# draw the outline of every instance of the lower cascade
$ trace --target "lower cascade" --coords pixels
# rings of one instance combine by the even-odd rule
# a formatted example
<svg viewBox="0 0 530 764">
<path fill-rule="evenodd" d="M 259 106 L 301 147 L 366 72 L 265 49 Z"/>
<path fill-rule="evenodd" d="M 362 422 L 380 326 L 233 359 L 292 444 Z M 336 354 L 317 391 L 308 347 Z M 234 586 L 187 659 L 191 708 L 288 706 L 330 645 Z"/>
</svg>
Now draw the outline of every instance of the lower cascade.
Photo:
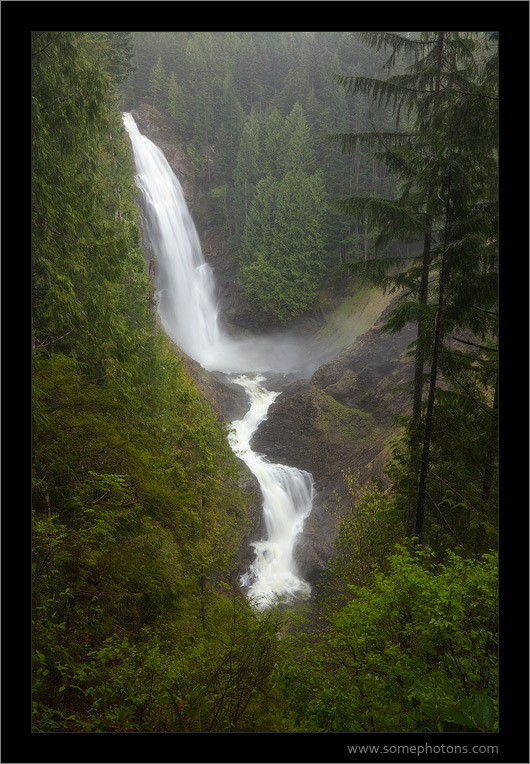
<svg viewBox="0 0 530 764">
<path fill-rule="evenodd" d="M 232 380 L 245 388 L 251 403 L 249 410 L 243 419 L 232 423 L 234 428 L 229 434 L 229 441 L 233 450 L 247 465 L 259 482 L 263 497 L 263 512 L 267 538 L 253 544 L 257 556 L 240 583 L 246 586 L 257 607 L 261 608 L 278 599 L 290 599 L 294 596 L 309 596 L 310 585 L 296 575 L 293 554 L 295 540 L 311 510 L 314 491 L 312 475 L 305 471 L 279 464 L 271 464 L 263 455 L 255 453 L 250 446 L 251 437 L 266 416 L 269 406 L 280 393 L 267 391 L 262 383 L 266 380 L 263 376 L 250 377 L 243 375 Z"/>
<path fill-rule="evenodd" d="M 263 500 L 263 515 L 266 537 L 252 545 L 256 556 L 248 571 L 240 578 L 253 604 L 260 610 L 276 602 L 308 597 L 311 590 L 309 584 L 297 575 L 293 552 L 296 538 L 312 508 L 314 485 L 311 474 L 293 467 L 270 463 L 265 456 L 252 451 L 250 442 L 260 423 L 266 419 L 269 407 L 280 393 L 265 389 L 266 371 L 292 372 L 306 368 L 305 354 L 299 344 L 284 336 L 276 337 L 237 338 L 226 334 L 219 325 L 213 274 L 203 257 L 198 236 L 179 182 L 160 149 L 140 132 L 131 114 L 123 113 L 123 121 L 131 141 L 136 171 L 136 184 L 142 193 L 150 243 L 156 253 L 158 313 L 165 331 L 182 350 L 208 370 L 227 373 L 231 381 L 245 389 L 251 405 L 243 419 L 233 422 L 228 438 L 232 450 L 247 466 L 259 482 Z"/>
</svg>

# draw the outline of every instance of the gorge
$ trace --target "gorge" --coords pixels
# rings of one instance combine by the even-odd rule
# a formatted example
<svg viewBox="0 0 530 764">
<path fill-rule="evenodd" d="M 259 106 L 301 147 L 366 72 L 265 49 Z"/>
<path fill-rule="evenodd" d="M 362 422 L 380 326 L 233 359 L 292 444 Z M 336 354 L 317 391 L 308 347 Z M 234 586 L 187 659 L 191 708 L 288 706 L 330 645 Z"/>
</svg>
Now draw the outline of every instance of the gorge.
<svg viewBox="0 0 530 764">
<path fill-rule="evenodd" d="M 17 733 L 3 753 L 11 761 L 104 760 L 111 739 L 128 760 L 150 761 L 165 741 L 171 761 L 188 731 L 192 759 L 276 762 L 291 734 L 295 761 L 350 760 L 357 742 L 423 733 L 498 732 L 498 540 L 500 521 L 498 483 L 498 32 L 36 32 L 31 33 L 32 172 L 31 201 L 31 685 L 27 749 Z M 503 710 L 502 734 L 524 729 L 525 705 Z M 8 703 L 10 717 L 20 719 L 20 704 Z M 21 515 L 17 508 L 4 514 L 7 524 Z"/>
<path fill-rule="evenodd" d="M 183 352 L 210 373 L 217 389 L 243 387 L 252 403 L 247 413 L 240 398 L 238 406 L 219 404 L 225 421 L 235 420 L 229 438 L 231 446 L 258 479 L 264 501 L 262 528 L 251 536 L 250 542 L 255 558 L 241 577 L 250 594 L 265 602 L 274 593 L 280 596 L 307 595 L 333 553 L 337 503 L 343 489 L 342 470 L 354 468 L 362 477 L 381 476 L 393 417 L 405 403 L 405 396 L 395 391 L 408 378 L 407 363 L 403 356 L 413 334 L 404 330 L 399 337 L 384 337 L 374 325 L 391 301 L 377 293 L 343 298 L 324 324 L 313 321 L 310 329 L 295 334 L 292 329 L 262 331 L 231 326 L 220 312 L 215 270 L 205 261 L 197 232 L 180 183 L 167 160 L 177 153 L 174 146 L 162 140 L 164 118 L 151 107 L 143 106 L 122 118 L 132 142 L 143 211 L 146 245 L 156 257 L 156 294 L 158 314 L 167 334 Z M 168 156 L 148 137 L 149 133 L 165 147 Z"/>
</svg>

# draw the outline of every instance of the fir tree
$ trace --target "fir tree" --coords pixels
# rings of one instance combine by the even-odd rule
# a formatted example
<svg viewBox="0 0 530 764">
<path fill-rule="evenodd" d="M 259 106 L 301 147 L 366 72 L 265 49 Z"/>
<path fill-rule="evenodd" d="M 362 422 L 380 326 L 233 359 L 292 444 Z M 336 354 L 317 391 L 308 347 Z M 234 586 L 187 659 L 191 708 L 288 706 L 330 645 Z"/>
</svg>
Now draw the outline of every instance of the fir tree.
<svg viewBox="0 0 530 764">
<path fill-rule="evenodd" d="M 492 141 L 491 116 L 484 122 L 483 107 L 495 102 L 495 92 L 481 92 L 481 70 L 477 63 L 477 44 L 472 35 L 439 32 L 422 34 L 419 41 L 392 34 L 367 33 L 363 36 L 373 45 L 393 48 L 386 66 L 391 69 L 397 64 L 399 54 L 416 57 L 404 73 L 393 75 L 384 81 L 361 77 L 340 77 L 339 81 L 351 91 L 370 94 L 379 105 L 393 103 L 397 118 L 404 110 L 413 123 L 413 131 L 338 136 L 343 148 L 350 152 L 359 140 L 380 146 L 375 156 L 386 164 L 401 180 L 397 200 L 380 200 L 369 197 L 349 199 L 341 208 L 355 213 L 381 230 L 380 243 L 392 237 L 413 241 L 423 235 L 423 249 L 419 274 L 414 267 L 388 279 L 386 272 L 397 265 L 396 259 L 378 260 L 370 265 L 370 271 L 378 283 L 407 288 L 409 296 L 417 298 L 416 308 L 411 304 L 395 311 L 388 324 L 389 330 L 399 330 L 407 320 L 414 319 L 418 322 L 410 448 L 412 472 L 418 482 L 409 494 L 408 531 L 422 537 L 426 478 L 436 379 L 442 334 L 441 316 L 444 309 L 444 292 L 450 267 L 452 283 L 457 284 L 456 267 L 447 265 L 447 249 L 456 247 L 450 239 L 456 224 L 455 214 L 468 216 L 464 210 L 475 209 L 492 193 L 495 175 L 494 148 Z M 428 352 L 432 357 L 425 429 L 421 431 L 423 371 Z M 429 281 L 433 267 L 439 273 L 436 309 L 429 302 Z M 463 202 L 464 188 L 457 179 L 459 160 L 473 174 L 468 177 L 467 191 L 471 195 Z M 474 132 L 474 143 L 462 137 L 463 99 L 467 99 L 467 124 L 471 120 L 469 136 Z M 496 235 L 490 221 L 481 237 L 482 247 Z M 478 274 L 481 267 L 479 257 L 470 270 Z M 482 129 L 476 120 L 477 110 L 482 116 Z M 459 197 L 459 210 L 457 214 L 453 197 Z M 479 186 L 473 184 L 479 168 Z M 489 197 L 495 206 L 495 195 Z"/>
<path fill-rule="evenodd" d="M 166 109 L 168 97 L 168 77 L 162 62 L 161 56 L 159 56 L 156 63 L 153 67 L 149 77 L 150 95 L 153 105 L 163 110 Z"/>
</svg>

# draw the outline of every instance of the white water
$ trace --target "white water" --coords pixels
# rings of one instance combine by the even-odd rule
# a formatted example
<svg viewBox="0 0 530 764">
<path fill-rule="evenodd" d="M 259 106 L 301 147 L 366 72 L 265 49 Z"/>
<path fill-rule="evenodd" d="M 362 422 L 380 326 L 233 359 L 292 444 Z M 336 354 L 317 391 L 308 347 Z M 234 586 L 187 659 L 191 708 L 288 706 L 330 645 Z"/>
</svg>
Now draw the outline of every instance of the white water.
<svg viewBox="0 0 530 764">
<path fill-rule="evenodd" d="M 145 136 L 141 135 L 131 114 L 125 113 L 122 120 L 131 139 L 137 173 L 135 182 L 142 193 L 147 217 L 150 242 L 156 254 L 156 261 L 158 313 L 165 331 L 183 351 L 207 369 L 229 373 L 245 371 L 267 371 L 286 372 L 306 370 L 312 368 L 301 344 L 284 335 L 236 338 L 221 330 L 213 274 L 204 260 L 198 236 L 179 182 L 160 149 Z"/>
<path fill-rule="evenodd" d="M 209 370 L 241 374 L 231 380 L 246 389 L 250 402 L 250 409 L 242 420 L 234 422 L 228 439 L 232 449 L 247 465 L 259 482 L 262 493 L 266 538 L 253 544 L 257 556 L 242 581 L 257 608 L 263 608 L 278 599 L 309 596 L 311 586 L 296 574 L 293 552 L 295 540 L 311 510 L 314 488 L 311 474 L 295 468 L 271 463 L 263 456 L 252 451 L 250 441 L 259 424 L 265 419 L 270 405 L 280 393 L 268 391 L 263 385 L 265 378 L 260 372 L 272 371 L 287 372 L 308 369 L 302 345 L 285 336 L 237 338 L 228 335 L 220 326 L 213 274 L 203 257 L 199 240 L 179 182 L 159 148 L 140 132 L 131 114 L 124 113 L 123 122 L 131 140 L 136 170 L 136 182 L 143 195 L 150 243 L 156 255 L 157 293 L 158 312 L 165 331 L 183 351 Z"/>
<path fill-rule="evenodd" d="M 311 511 L 314 492 L 312 476 L 308 472 L 278 464 L 272 464 L 262 455 L 254 452 L 250 446 L 251 437 L 266 416 L 270 405 L 280 393 L 267 391 L 263 386 L 264 377 L 258 376 L 253 378 L 243 375 L 232 380 L 245 388 L 251 403 L 250 409 L 242 420 L 232 422 L 234 428 L 229 434 L 229 441 L 233 450 L 246 464 L 259 481 L 263 498 L 263 511 L 267 538 L 253 544 L 256 554 L 256 559 L 242 579 L 242 584 L 248 587 L 248 592 L 258 607 L 265 607 L 276 598 L 290 599 L 294 596 L 309 596 L 310 586 L 297 575 L 292 553 L 296 538 L 302 529 L 304 520 Z"/>
</svg>

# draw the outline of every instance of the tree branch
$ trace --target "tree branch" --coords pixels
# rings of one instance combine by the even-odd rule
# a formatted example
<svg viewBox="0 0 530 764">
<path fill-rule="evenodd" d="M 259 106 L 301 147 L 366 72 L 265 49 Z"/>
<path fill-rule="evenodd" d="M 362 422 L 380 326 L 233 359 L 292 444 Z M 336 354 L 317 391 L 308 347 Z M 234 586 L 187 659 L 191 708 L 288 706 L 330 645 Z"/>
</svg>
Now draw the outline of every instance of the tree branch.
<svg viewBox="0 0 530 764">
<path fill-rule="evenodd" d="M 495 348 L 491 348 L 471 342 L 462 340 L 452 335 L 452 339 L 460 343 L 472 346 L 481 349 L 485 351 L 493 352 L 497 353 L 499 349 Z"/>
<path fill-rule="evenodd" d="M 58 32 L 56 36 L 46 45 L 38 51 L 36 53 L 32 53 L 32 57 L 39 55 L 57 39 L 62 33 L 63 32 Z M 40 39 L 38 38 L 34 38 L 36 39 L 31 42 L 33 42 L 37 39 Z M 39 37 L 41 36 L 43 35 L 39 35 Z"/>
<path fill-rule="evenodd" d="M 451 374 L 447 374 L 462 390 L 467 397 L 485 413 L 495 419 L 497 418 L 497 415 L 483 405 L 470 394 L 469 392 L 455 376 Z"/>
</svg>

